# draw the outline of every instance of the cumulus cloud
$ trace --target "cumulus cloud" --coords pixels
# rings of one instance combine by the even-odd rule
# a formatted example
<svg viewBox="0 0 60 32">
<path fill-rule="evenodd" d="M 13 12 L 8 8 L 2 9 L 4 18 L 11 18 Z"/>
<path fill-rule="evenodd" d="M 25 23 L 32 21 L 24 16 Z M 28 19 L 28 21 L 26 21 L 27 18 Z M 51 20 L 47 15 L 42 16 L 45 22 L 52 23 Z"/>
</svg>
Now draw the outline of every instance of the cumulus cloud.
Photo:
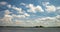
<svg viewBox="0 0 60 32">
<path fill-rule="evenodd" d="M 0 1 L 0 5 L 6 5 L 8 3 L 4 1 L 2 1 L 1 3 Z"/>
<path fill-rule="evenodd" d="M 48 2 L 42 2 L 42 5 L 47 8 L 44 9 L 48 12 L 55 12 L 56 11 L 56 7 L 53 5 L 52 5 Z"/>
<path fill-rule="evenodd" d="M 38 12 L 44 12 L 44 11 L 41 6 L 37 5 L 39 6 L 35 6 L 32 4 L 30 4 L 25 7 L 30 8 L 26 11 L 35 13 Z"/>
<path fill-rule="evenodd" d="M 5 10 L 5 13 L 3 18 L 1 20 L 0 18 L 1 25 L 0 26 L 4 26 L 8 25 L 8 26 L 13 23 L 12 20 L 13 17 L 10 15 L 8 14 L 12 13 L 8 10 Z"/>
<path fill-rule="evenodd" d="M 7 6 L 8 8 L 12 8 L 12 5 L 8 4 Z"/>
<path fill-rule="evenodd" d="M 45 10 L 49 12 L 55 12 L 56 11 L 56 7 L 53 5 L 49 5 L 51 6 L 46 6 L 46 9 Z"/>
<path fill-rule="evenodd" d="M 25 7 L 30 8 L 30 9 L 26 11 L 31 12 L 36 13 L 35 8 L 33 5 L 34 4 L 30 4 L 27 6 Z"/>
<path fill-rule="evenodd" d="M 23 6 L 27 5 L 24 3 L 20 3 L 20 5 L 25 5 Z"/>
<path fill-rule="evenodd" d="M 44 11 L 41 6 L 38 5 L 36 8 L 36 10 L 40 12 L 44 12 Z"/>
</svg>

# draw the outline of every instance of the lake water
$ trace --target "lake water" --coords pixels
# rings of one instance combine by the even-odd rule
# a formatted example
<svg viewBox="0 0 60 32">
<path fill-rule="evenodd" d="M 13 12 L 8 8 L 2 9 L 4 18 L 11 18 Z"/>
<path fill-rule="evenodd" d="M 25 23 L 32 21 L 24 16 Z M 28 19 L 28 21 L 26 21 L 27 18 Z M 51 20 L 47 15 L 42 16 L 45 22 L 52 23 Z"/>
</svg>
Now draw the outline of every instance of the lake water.
<svg viewBox="0 0 60 32">
<path fill-rule="evenodd" d="M 60 32 L 60 28 L 0 28 L 0 32 Z"/>
</svg>

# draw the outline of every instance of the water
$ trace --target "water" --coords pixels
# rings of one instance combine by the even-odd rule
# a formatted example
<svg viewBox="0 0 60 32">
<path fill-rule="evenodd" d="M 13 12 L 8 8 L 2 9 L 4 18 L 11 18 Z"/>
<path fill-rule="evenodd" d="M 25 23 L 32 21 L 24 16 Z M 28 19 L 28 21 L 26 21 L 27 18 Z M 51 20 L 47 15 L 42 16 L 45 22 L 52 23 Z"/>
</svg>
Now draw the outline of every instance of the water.
<svg viewBox="0 0 60 32">
<path fill-rule="evenodd" d="M 0 32 L 60 32 L 60 28 L 0 28 Z"/>
</svg>

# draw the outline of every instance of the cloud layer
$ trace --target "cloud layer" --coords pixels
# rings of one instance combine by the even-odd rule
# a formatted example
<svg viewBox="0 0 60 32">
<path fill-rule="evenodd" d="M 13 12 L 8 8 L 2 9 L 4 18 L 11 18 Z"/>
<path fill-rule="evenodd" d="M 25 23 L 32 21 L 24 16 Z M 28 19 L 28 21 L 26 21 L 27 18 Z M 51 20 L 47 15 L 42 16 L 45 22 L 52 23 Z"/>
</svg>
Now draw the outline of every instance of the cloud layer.
<svg viewBox="0 0 60 32">
<path fill-rule="evenodd" d="M 11 15 L 8 14 L 10 14 L 9 10 L 5 10 L 5 14 L 4 18 L 0 19 L 1 24 L 0 22 L 1 25 L 0 26 L 29 26 L 27 27 L 34 26 L 43 26 L 47 27 L 54 26 L 60 26 L 60 15 L 58 15 L 54 17 L 49 17 L 37 18 L 29 20 L 19 20 L 17 19 L 13 21 L 12 19 L 15 17 Z M 17 14 L 18 19 L 20 16 L 18 18 L 18 16 Z M 8 12 L 8 13 L 7 14 L 7 12 Z M 14 23 L 14 21 L 15 21 L 15 22 Z"/>
<path fill-rule="evenodd" d="M 32 18 L 28 19 L 29 17 L 31 17 L 31 15 L 32 13 L 36 13 L 39 12 L 39 13 L 42 13 L 43 12 L 43 13 L 46 12 L 47 14 L 48 12 L 51 13 L 51 12 L 55 12 L 59 10 L 60 11 L 60 6 L 59 7 L 52 5 L 49 2 L 44 2 L 42 4 L 44 6 L 44 10 L 42 6 L 38 5 L 35 6 L 35 5 L 30 3 L 30 4 L 21 3 L 20 5 L 22 5 L 25 6 L 25 8 L 27 8 L 27 10 L 25 11 L 24 9 L 21 8 L 21 7 L 17 7 L 10 4 L 7 4 L 7 2 L 0 2 L 1 5 L 6 5 L 9 9 L 13 9 L 14 11 L 16 11 L 17 14 L 14 14 L 14 12 L 12 12 L 11 11 L 7 9 L 7 10 L 5 10 L 5 14 L 4 14 L 4 17 L 2 19 L 0 19 L 0 26 L 28 26 L 29 27 L 29 26 L 45 26 L 45 27 L 49 27 L 49 26 L 60 26 L 60 15 L 58 14 L 56 16 L 50 17 L 48 15 L 47 17 L 39 17 L 39 18 L 34 18 L 33 20 Z M 31 13 L 31 14 L 28 13 Z M 26 12 L 26 11 L 28 11 Z M 7 5 L 6 4 L 7 4 Z M 18 15 L 17 15 L 18 14 Z M 40 15 L 40 14 L 39 15 Z"/>
</svg>

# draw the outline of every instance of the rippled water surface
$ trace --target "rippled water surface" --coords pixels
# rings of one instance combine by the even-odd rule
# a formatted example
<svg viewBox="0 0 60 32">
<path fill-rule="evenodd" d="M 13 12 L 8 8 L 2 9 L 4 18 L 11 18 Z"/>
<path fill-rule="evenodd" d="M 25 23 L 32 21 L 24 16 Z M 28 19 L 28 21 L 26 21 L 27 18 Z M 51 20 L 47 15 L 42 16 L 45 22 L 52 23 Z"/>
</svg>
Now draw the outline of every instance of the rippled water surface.
<svg viewBox="0 0 60 32">
<path fill-rule="evenodd" d="M 0 28 L 0 32 L 60 32 L 60 28 Z"/>
</svg>

